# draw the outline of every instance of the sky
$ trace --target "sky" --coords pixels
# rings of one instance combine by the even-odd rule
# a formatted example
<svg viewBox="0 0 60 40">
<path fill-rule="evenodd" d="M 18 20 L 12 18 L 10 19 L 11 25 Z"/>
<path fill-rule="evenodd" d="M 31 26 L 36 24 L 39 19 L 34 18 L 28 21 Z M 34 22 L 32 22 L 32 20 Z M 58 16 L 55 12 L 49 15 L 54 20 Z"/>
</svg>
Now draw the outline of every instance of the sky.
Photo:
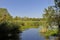
<svg viewBox="0 0 60 40">
<path fill-rule="evenodd" d="M 54 4 L 54 0 L 0 0 L 0 8 L 6 8 L 10 14 L 14 17 L 17 16 L 22 17 L 26 17 L 24 16 L 29 17 L 34 18 L 32 17 L 37 18 L 41 18 L 43 14 L 44 10 L 44 8 L 47 8 L 49 6 L 53 6 Z"/>
</svg>

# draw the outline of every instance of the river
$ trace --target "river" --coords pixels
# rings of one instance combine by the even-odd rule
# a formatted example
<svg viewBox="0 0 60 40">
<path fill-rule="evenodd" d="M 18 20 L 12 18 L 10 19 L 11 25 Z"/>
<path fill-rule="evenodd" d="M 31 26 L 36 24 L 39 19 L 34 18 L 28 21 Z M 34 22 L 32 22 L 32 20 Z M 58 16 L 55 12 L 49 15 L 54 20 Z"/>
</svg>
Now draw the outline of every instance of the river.
<svg viewBox="0 0 60 40">
<path fill-rule="evenodd" d="M 21 33 L 15 34 L 17 33 L 13 34 L 9 34 L 7 38 L 7 36 L 3 36 L 3 37 L 4 38 L 0 37 L 1 40 L 58 40 L 60 39 L 56 39 L 59 37 L 54 37 L 52 36 L 49 38 L 48 39 L 41 35 L 39 31 L 41 29 L 37 28 L 31 28 L 29 29 L 28 29 L 24 31 Z"/>
<path fill-rule="evenodd" d="M 33 28 L 26 30 L 21 33 L 21 40 L 57 40 L 57 39 L 56 35 L 55 37 L 52 36 L 48 39 L 47 39 L 39 33 L 39 29 L 37 28 Z"/>
<path fill-rule="evenodd" d="M 21 35 L 22 39 L 20 40 L 44 40 L 44 37 L 43 37 L 39 34 L 38 29 L 34 28 L 29 29 L 24 31 L 23 32 Z"/>
</svg>

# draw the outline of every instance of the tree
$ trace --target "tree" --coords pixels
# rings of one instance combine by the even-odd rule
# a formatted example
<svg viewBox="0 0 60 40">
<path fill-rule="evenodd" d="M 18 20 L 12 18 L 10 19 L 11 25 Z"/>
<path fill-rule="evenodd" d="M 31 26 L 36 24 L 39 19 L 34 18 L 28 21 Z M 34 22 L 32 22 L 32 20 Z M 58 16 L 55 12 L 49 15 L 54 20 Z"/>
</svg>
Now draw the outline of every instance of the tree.
<svg viewBox="0 0 60 40">
<path fill-rule="evenodd" d="M 47 29 L 49 29 L 49 25 L 50 27 L 53 28 L 54 25 L 59 29 L 53 30 L 53 29 L 49 30 L 48 31 L 46 30 L 46 32 L 44 33 L 45 34 L 45 36 L 51 36 L 51 35 L 58 36 L 60 40 L 60 1 L 57 0 L 55 0 L 55 7 L 56 7 L 56 9 L 53 8 L 53 7 L 49 7 L 47 9 L 45 9 L 45 14 L 43 14 L 43 18 L 45 22 L 44 23 L 43 25 L 44 25 L 44 27 L 46 27 Z M 48 32 L 49 34 L 47 34 Z M 58 9 L 56 10 L 56 9 Z M 52 31 L 51 30 L 52 30 Z M 49 32 L 50 32 L 50 33 Z M 52 33 L 51 33 L 52 32 Z M 47 35 L 46 34 L 47 34 Z"/>
<path fill-rule="evenodd" d="M 53 25 L 54 23 L 55 25 L 55 14 L 54 16 L 55 12 L 54 8 L 50 6 L 50 8 L 49 6 L 46 10 L 45 8 L 45 14 L 43 14 L 43 19 L 47 22 L 45 23 L 49 25 L 48 26 L 52 27 Z"/>
<path fill-rule="evenodd" d="M 19 30 L 19 25 L 18 25 L 15 23 L 10 22 L 6 21 L 4 21 L 0 23 L 0 39 L 3 40 L 9 40 L 9 39 L 13 40 L 11 39 L 15 40 L 13 39 L 18 40 L 19 38 L 19 33 L 21 33 L 21 30 Z"/>
<path fill-rule="evenodd" d="M 12 20 L 12 16 L 10 15 L 6 8 L 0 8 L 0 21 L 7 20 Z"/>
<path fill-rule="evenodd" d="M 54 36 L 56 35 L 58 31 L 57 32 L 57 28 L 54 28 L 55 26 L 57 27 L 57 20 L 59 20 L 54 18 L 56 18 L 55 13 L 56 11 L 53 7 L 49 6 L 49 7 L 45 9 L 45 11 L 43 15 L 43 18 L 44 22 L 42 23 L 45 23 L 41 25 L 43 25 L 43 30 L 42 31 L 43 33 L 42 34 L 47 37 L 55 35 Z M 54 27 L 53 27 L 53 26 L 54 26 Z"/>
<path fill-rule="evenodd" d="M 57 22 L 56 22 L 58 26 L 58 35 L 59 39 L 58 40 L 60 39 L 60 0 L 55 0 L 55 4 L 56 10 L 56 17 L 55 17 L 57 20 Z"/>
<path fill-rule="evenodd" d="M 58 6 L 60 9 L 60 0 L 54 0 L 55 4 L 56 9 Z"/>
<path fill-rule="evenodd" d="M 17 16 L 13 19 L 16 20 L 20 20 L 21 18 Z"/>
</svg>

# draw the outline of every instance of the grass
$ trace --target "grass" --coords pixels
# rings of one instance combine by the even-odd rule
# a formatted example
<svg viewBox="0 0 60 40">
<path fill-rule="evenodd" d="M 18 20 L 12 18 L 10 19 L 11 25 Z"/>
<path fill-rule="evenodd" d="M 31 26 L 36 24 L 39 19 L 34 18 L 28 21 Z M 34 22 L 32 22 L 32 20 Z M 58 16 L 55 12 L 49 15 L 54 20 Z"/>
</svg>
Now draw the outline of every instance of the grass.
<svg viewBox="0 0 60 40">
<path fill-rule="evenodd" d="M 49 30 L 49 28 L 46 32 L 42 33 L 40 32 L 43 36 L 47 37 L 56 35 L 58 31 L 58 29 L 53 29 Z"/>
</svg>

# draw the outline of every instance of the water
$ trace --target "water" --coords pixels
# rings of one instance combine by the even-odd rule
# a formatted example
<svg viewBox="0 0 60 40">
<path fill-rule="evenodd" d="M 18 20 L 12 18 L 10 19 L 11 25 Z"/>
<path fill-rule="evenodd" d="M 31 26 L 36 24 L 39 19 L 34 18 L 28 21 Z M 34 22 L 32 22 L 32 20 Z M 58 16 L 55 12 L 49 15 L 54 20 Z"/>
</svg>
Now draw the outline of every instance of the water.
<svg viewBox="0 0 60 40">
<path fill-rule="evenodd" d="M 20 34 L 21 36 L 20 35 L 21 39 L 22 40 L 60 40 L 60 39 L 57 38 L 59 37 L 53 36 L 48 37 L 50 38 L 46 38 L 39 33 L 39 30 L 41 29 L 37 28 L 32 28 L 24 31 Z"/>
<path fill-rule="evenodd" d="M 38 28 L 30 28 L 32 29 L 28 29 L 24 31 L 21 33 L 15 34 L 17 33 L 10 33 L 9 35 L 5 34 L 0 34 L 0 40 L 60 40 L 60 38 L 56 37 L 50 36 L 50 38 L 48 38 L 48 39 L 41 35 L 39 32 L 40 29 Z"/>
<path fill-rule="evenodd" d="M 33 29 L 29 29 L 22 32 L 21 36 L 21 40 L 44 40 L 44 37 L 40 35 L 40 32 L 39 34 L 38 29 L 32 28 Z"/>
</svg>

